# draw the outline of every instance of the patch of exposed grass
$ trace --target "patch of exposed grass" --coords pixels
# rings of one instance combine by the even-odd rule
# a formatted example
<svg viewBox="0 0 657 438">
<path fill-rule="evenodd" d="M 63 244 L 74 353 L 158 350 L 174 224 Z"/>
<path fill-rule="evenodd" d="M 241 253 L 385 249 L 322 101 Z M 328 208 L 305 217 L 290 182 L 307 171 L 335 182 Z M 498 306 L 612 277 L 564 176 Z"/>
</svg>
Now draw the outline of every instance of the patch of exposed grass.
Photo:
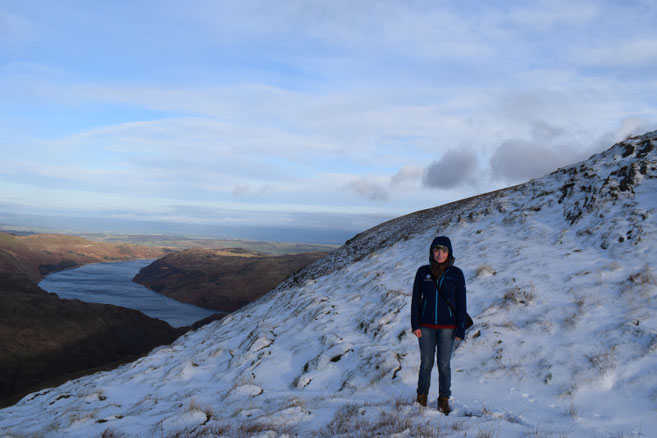
<svg viewBox="0 0 657 438">
<path fill-rule="evenodd" d="M 550 430 L 546 428 L 542 428 L 537 425 L 534 429 L 526 432 L 521 436 L 524 438 L 567 438 L 567 435 L 558 433 Z"/>
<path fill-rule="evenodd" d="M 575 419 L 579 417 L 579 413 L 577 407 L 571 402 L 568 408 L 567 412 L 570 417 L 575 418 Z"/>
<path fill-rule="evenodd" d="M 498 435 L 495 434 L 495 436 L 492 431 L 487 431 L 479 430 L 477 433 L 476 438 L 493 438 Z"/>
<path fill-rule="evenodd" d="M 323 429 L 318 432 L 317 437 L 345 437 L 354 438 L 378 436 L 389 436 L 397 434 L 406 434 L 413 436 L 431 438 L 439 438 L 447 436 L 438 425 L 417 421 L 418 416 L 403 416 L 396 412 L 383 412 L 374 420 L 364 417 L 361 405 L 350 404 L 342 407 L 335 414 L 333 419 Z M 410 400 L 400 399 L 395 403 L 404 403 Z"/>
<path fill-rule="evenodd" d="M 126 436 L 123 433 L 116 431 L 111 428 L 108 428 L 102 433 L 101 438 L 122 438 Z"/>
<path fill-rule="evenodd" d="M 629 275 L 628 280 L 633 283 L 639 285 L 657 285 L 657 278 L 651 266 L 645 265 L 639 272 L 633 273 Z"/>
<path fill-rule="evenodd" d="M 216 418 L 213 410 L 209 407 L 200 405 L 198 401 L 193 397 L 189 402 L 186 408 L 186 412 L 190 413 L 194 413 L 198 412 L 203 414 L 207 418 L 203 424 L 204 425 L 210 421 L 211 419 Z"/>
<path fill-rule="evenodd" d="M 533 286 L 528 290 L 523 290 L 517 286 L 506 290 L 503 299 L 503 304 L 506 305 L 515 304 L 519 304 L 528 305 L 532 303 L 536 300 L 536 294 Z"/>
<path fill-rule="evenodd" d="M 572 298 L 574 304 L 576 305 L 578 312 L 582 311 L 586 302 L 585 299 L 584 295 L 581 295 L 575 292 L 576 291 L 572 288 L 571 287 L 569 291 Z"/>
<path fill-rule="evenodd" d="M 497 273 L 491 266 L 486 264 L 481 264 L 475 271 L 475 277 L 485 276 L 492 275 L 496 275 Z"/>
<path fill-rule="evenodd" d="M 218 423 L 189 430 L 184 429 L 166 434 L 166 438 L 200 438 L 219 437 L 246 438 L 263 435 L 269 432 L 276 436 L 298 436 L 298 434 L 292 426 L 284 425 L 268 424 L 260 422 L 249 422 L 237 427 L 232 427 L 226 424 Z"/>
<path fill-rule="evenodd" d="M 593 351 L 589 353 L 585 356 L 590 363 L 601 375 L 605 374 L 614 368 L 616 364 L 616 345 L 606 347 L 602 344 L 597 351 Z"/>
</svg>

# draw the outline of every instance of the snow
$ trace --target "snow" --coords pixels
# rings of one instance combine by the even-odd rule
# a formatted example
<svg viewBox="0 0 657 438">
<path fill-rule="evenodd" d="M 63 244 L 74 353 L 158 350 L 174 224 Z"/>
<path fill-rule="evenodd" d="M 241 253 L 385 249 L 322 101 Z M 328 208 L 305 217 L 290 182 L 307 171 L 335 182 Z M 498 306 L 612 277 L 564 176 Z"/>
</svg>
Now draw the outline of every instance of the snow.
<svg viewBox="0 0 657 438">
<path fill-rule="evenodd" d="M 657 150 L 657 131 L 618 144 L 607 151 L 529 183 L 391 220 L 355 237 L 337 251 L 284 281 L 278 288 L 244 308 L 116 370 L 91 375 L 29 395 L 14 406 L 0 410 L 0 436 L 88 437 L 110 432 L 124 436 L 375 436 L 443 436 L 558 437 L 649 436 L 657 427 L 657 317 L 654 311 L 657 292 L 655 265 L 657 258 Z M 454 352 L 452 363 L 452 413 L 446 417 L 436 411 L 437 373 L 434 369 L 428 409 L 413 403 L 419 366 L 418 342 L 410 332 L 410 293 L 415 270 L 428 259 L 428 244 L 438 234 L 451 236 L 458 264 L 467 280 L 469 312 L 476 322 Z"/>
</svg>

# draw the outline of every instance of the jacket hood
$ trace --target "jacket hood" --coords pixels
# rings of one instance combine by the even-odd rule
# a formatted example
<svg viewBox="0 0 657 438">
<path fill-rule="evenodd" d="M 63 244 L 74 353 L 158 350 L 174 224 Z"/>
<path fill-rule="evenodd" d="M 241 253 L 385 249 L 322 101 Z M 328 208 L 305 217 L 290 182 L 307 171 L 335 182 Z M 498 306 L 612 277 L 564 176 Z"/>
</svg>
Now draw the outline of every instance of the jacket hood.
<svg viewBox="0 0 657 438">
<path fill-rule="evenodd" d="M 432 258 L 432 248 L 437 245 L 441 245 L 446 247 L 449 249 L 449 253 L 448 258 L 449 266 L 453 265 L 455 260 L 454 253 L 452 247 L 451 242 L 449 238 L 445 236 L 439 236 L 434 239 L 431 244 L 429 248 L 429 261 L 431 264 Z"/>
</svg>

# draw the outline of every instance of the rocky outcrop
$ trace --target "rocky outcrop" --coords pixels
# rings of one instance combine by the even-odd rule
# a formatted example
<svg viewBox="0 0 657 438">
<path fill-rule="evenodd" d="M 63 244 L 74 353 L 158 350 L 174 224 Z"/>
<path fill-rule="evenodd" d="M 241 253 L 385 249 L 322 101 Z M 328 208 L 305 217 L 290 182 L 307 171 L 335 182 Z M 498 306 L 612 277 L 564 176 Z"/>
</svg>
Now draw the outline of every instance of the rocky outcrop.
<svg viewBox="0 0 657 438">
<path fill-rule="evenodd" d="M 317 252 L 275 256 L 267 256 L 257 253 L 250 253 L 243 250 L 230 250 L 189 249 L 167 255 L 141 270 L 134 281 L 176 300 L 193 304 L 201 307 L 231 312 L 258 298 L 275 287 L 291 274 L 326 255 L 322 252 Z"/>
</svg>

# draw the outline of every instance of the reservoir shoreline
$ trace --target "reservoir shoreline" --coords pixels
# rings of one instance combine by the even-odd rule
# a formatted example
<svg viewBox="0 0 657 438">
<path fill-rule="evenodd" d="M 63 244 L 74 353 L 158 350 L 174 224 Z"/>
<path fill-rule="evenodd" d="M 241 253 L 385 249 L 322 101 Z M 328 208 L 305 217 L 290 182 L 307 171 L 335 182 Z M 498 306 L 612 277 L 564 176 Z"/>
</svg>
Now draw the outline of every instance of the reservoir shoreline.
<svg viewBox="0 0 657 438">
<path fill-rule="evenodd" d="M 154 259 L 134 259 L 126 261 L 92 263 L 77 267 L 54 272 L 45 277 L 39 284 L 42 289 L 54 293 L 61 299 L 77 299 L 81 301 L 115 305 L 140 311 L 148 316 L 166 321 L 173 327 L 179 327 L 190 326 L 194 323 L 215 314 L 226 314 L 223 312 L 202 308 L 194 305 L 180 302 L 153 291 L 144 286 L 132 281 L 140 269 L 152 263 Z"/>
</svg>

